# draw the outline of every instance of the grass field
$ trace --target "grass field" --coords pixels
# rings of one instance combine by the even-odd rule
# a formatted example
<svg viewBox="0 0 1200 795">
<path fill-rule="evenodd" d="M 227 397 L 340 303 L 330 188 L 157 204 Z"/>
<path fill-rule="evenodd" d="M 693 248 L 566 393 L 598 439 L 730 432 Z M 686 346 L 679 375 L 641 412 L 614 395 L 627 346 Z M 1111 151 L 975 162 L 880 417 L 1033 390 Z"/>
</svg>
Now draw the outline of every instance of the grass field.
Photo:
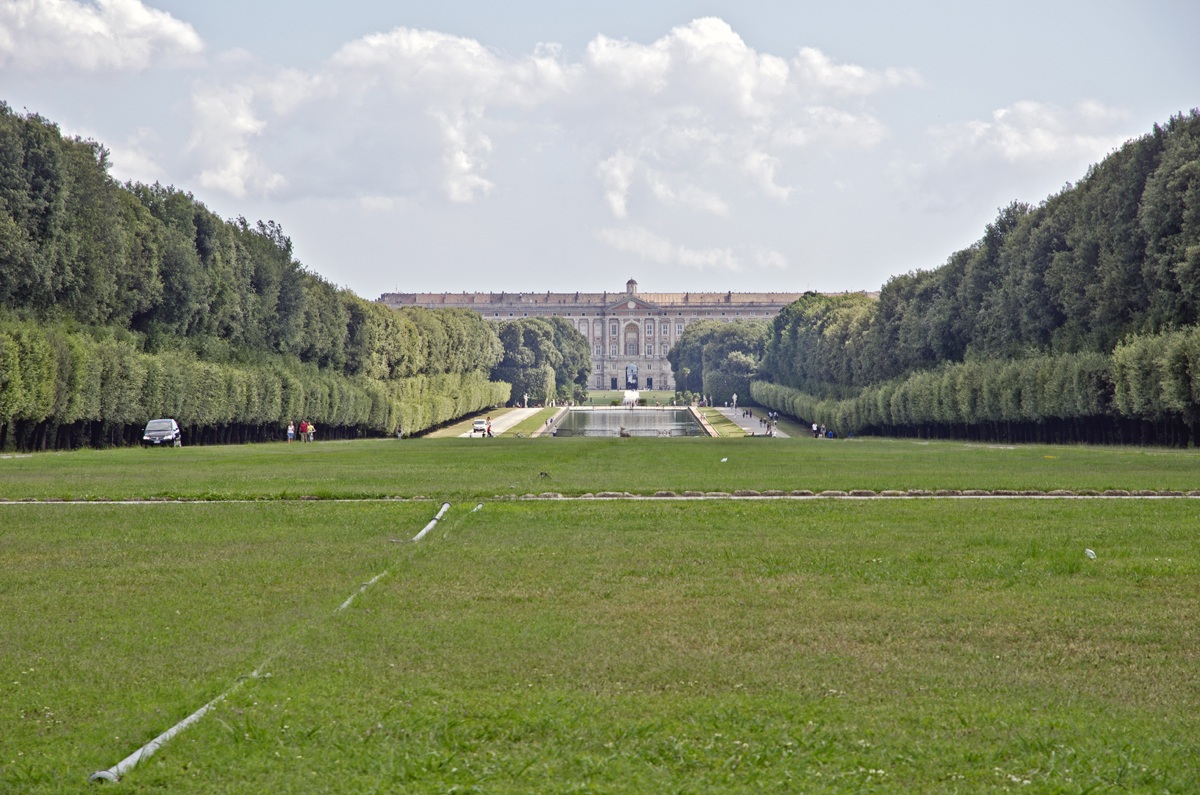
<svg viewBox="0 0 1200 795">
<path fill-rule="evenodd" d="M 576 495 L 611 491 L 650 495 L 657 491 L 822 490 L 1109 490 L 1191 491 L 1200 489 L 1200 450 L 1064 446 L 1010 446 L 881 440 L 818 440 L 801 438 L 665 439 L 542 438 L 532 439 L 427 439 L 156 449 L 91 450 L 0 458 L 0 499 L 111 499 L 172 497 L 222 499 L 413 497 L 459 500 L 548 492 Z"/>
<path fill-rule="evenodd" d="M 792 440 L 460 440 L 83 452 L 0 460 L 0 498 L 211 496 L 252 502 L 129 504 L 8 504 L 0 514 L 0 791 L 44 793 L 88 790 L 87 775 L 113 764 L 258 668 L 263 672 L 131 773 L 118 786 L 130 791 L 235 792 L 1189 792 L 1200 790 L 1200 513 L 1196 499 L 561 500 L 496 501 L 495 493 L 826 488 L 1195 489 L 1199 463 L 1194 452 Z M 447 517 L 419 544 L 407 542 L 437 511 L 436 501 L 305 501 L 279 497 L 422 495 L 453 502 Z M 339 612 L 362 582 L 387 574 Z"/>
</svg>

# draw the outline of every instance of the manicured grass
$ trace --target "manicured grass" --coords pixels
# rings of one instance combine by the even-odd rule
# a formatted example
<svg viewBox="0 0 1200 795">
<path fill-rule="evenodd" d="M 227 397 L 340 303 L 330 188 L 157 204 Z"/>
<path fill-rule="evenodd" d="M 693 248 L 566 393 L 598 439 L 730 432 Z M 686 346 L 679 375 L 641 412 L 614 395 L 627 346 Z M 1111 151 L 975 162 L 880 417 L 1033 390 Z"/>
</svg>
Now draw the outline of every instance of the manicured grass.
<svg viewBox="0 0 1200 795">
<path fill-rule="evenodd" d="M 120 786 L 131 791 L 206 792 L 981 792 L 1190 792 L 1200 787 L 1200 548 L 1194 500 L 646 501 L 490 501 L 477 513 L 459 503 L 419 545 L 392 541 L 413 536 L 437 507 L 430 503 L 314 503 L 1 506 L 0 539 L 0 790 L 33 793 L 83 790 L 87 775 L 113 763 L 260 664 L 271 677 L 255 680 L 129 775 Z M 333 610 L 366 579 L 386 569 L 391 573 L 339 614 Z"/>
<path fill-rule="evenodd" d="M 273 503 L 253 504 L 73 505 L 6 505 L 0 509 L 0 724 L 0 792 L 77 791 L 82 767 L 107 768 L 291 644 L 304 644 L 302 632 L 328 618 L 358 584 L 379 572 L 396 556 L 394 538 L 410 539 L 434 513 L 428 503 Z"/>
<path fill-rule="evenodd" d="M 699 409 L 701 414 L 717 433 L 719 437 L 726 438 L 745 438 L 747 435 L 743 429 L 723 414 L 715 409 L 703 409 Z"/>
<path fill-rule="evenodd" d="M 547 420 L 551 419 L 560 409 L 553 407 L 546 407 L 526 419 L 503 432 L 499 436 L 514 438 L 519 435 L 527 437 L 545 426 Z"/>
<path fill-rule="evenodd" d="M 0 498 L 110 499 L 164 497 L 231 499 L 420 496 L 456 500 L 548 492 L 570 495 L 615 491 L 649 495 L 659 491 L 809 490 L 896 489 L 1082 490 L 1135 489 L 1187 491 L 1200 489 L 1200 450 L 1062 446 L 1008 446 L 884 440 L 818 440 L 801 436 L 787 439 L 499 438 L 482 445 L 478 439 L 418 439 L 166 449 L 89 450 L 0 459 Z"/>
</svg>

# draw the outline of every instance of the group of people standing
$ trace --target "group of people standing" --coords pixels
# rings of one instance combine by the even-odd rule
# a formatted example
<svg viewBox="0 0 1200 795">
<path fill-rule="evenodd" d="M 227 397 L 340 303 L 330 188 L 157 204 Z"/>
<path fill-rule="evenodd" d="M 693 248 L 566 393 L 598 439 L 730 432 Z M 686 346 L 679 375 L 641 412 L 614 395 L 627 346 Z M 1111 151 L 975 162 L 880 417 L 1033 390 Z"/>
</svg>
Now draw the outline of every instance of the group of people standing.
<svg viewBox="0 0 1200 795">
<path fill-rule="evenodd" d="M 759 416 L 760 427 L 763 427 L 768 436 L 775 436 L 778 429 L 778 412 L 773 411 L 769 411 L 766 417 Z"/>
<path fill-rule="evenodd" d="M 775 436 L 778 431 L 778 419 L 779 413 L 775 411 L 770 411 L 764 416 L 758 416 L 760 428 L 764 429 L 765 435 L 770 436 Z M 753 409 L 743 408 L 741 413 L 742 418 L 754 418 Z"/>
<path fill-rule="evenodd" d="M 291 420 L 287 428 L 287 442 L 291 442 L 297 439 L 297 431 L 299 434 L 299 441 L 304 442 L 315 442 L 316 424 L 306 420 L 302 420 L 299 425 L 299 429 Z"/>
</svg>

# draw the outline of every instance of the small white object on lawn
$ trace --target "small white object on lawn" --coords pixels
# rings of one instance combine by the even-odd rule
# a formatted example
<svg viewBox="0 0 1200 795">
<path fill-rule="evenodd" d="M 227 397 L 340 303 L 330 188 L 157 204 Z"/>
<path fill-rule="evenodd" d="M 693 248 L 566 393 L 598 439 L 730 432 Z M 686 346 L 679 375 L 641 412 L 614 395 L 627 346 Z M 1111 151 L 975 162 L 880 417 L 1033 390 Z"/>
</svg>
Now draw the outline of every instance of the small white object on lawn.
<svg viewBox="0 0 1200 795">
<path fill-rule="evenodd" d="M 1096 559 L 1096 553 L 1089 548 L 1085 548 L 1085 554 L 1087 558 L 1092 559 Z"/>
<path fill-rule="evenodd" d="M 724 458 L 722 458 L 721 461 L 722 463 L 727 462 L 728 458 L 726 457 Z"/>
</svg>

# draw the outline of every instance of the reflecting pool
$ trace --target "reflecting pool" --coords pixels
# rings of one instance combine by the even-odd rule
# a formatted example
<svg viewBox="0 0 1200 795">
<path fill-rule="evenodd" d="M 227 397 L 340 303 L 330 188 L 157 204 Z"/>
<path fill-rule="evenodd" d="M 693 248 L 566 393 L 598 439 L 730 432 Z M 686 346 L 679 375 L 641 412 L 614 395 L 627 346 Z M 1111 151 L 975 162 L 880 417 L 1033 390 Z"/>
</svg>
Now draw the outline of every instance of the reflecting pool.
<svg viewBox="0 0 1200 795">
<path fill-rule="evenodd" d="M 652 437 L 705 436 L 704 432 L 686 408 L 614 408 L 571 409 L 556 427 L 556 436 L 629 436 Z"/>
</svg>

